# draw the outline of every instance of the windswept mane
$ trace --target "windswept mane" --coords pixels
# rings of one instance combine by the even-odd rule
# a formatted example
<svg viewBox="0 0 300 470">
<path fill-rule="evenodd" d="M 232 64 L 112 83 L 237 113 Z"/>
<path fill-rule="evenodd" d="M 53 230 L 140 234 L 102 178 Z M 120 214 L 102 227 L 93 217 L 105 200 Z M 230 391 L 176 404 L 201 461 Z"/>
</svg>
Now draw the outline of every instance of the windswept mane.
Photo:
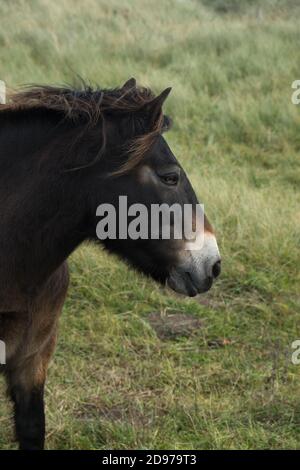
<svg viewBox="0 0 300 470">
<path fill-rule="evenodd" d="M 127 88 L 102 89 L 98 87 L 94 88 L 83 83 L 81 87 L 76 89 L 68 86 L 59 87 L 34 85 L 25 87 L 19 91 L 9 94 L 7 104 L 0 105 L 0 114 L 3 112 L 15 113 L 39 109 L 57 113 L 59 118 L 66 120 L 77 125 L 81 123 L 85 129 L 90 129 L 95 126 L 101 121 L 104 127 L 105 115 L 110 114 L 121 115 L 138 113 L 140 111 L 156 97 L 149 88 L 135 86 Z M 164 124 L 163 113 L 147 132 L 133 139 L 128 151 L 128 159 L 121 169 L 117 170 L 116 174 L 120 174 L 128 171 L 135 167 L 141 160 L 153 143 L 156 136 L 163 130 Z M 101 151 L 101 155 L 104 149 L 102 144 Z M 92 163 L 96 163 L 97 159 Z"/>
<path fill-rule="evenodd" d="M 63 115 L 67 118 L 75 122 L 79 120 L 84 120 L 92 125 L 97 123 L 101 114 L 106 112 L 123 113 L 132 113 L 137 112 L 146 104 L 154 98 L 154 94 L 149 88 L 139 87 L 135 87 L 125 90 L 123 88 L 107 89 L 96 88 L 83 84 L 81 88 L 45 86 L 34 85 L 25 87 L 17 92 L 9 94 L 8 99 L 8 103 L 0 106 L 0 111 L 3 110 L 17 111 L 35 109 L 44 109 L 54 111 Z"/>
</svg>

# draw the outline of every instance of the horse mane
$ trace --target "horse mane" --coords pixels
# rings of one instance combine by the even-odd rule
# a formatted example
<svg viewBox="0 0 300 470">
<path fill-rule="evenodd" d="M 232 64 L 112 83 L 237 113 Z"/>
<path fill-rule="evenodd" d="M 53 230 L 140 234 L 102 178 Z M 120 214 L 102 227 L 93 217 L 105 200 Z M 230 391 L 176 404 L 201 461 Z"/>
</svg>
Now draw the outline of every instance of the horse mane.
<svg viewBox="0 0 300 470">
<path fill-rule="evenodd" d="M 0 105 L 0 115 L 4 112 L 14 113 L 35 110 L 44 110 L 57 113 L 62 119 L 77 125 L 82 123 L 86 130 L 96 126 L 101 120 L 103 128 L 105 114 L 121 115 L 138 113 L 146 105 L 156 97 L 149 88 L 135 86 L 128 89 L 120 88 L 108 89 L 94 88 L 82 82 L 81 88 L 75 88 L 68 86 L 55 87 L 55 86 L 32 85 L 24 87 L 19 91 L 8 94 L 7 104 Z M 145 154 L 149 150 L 158 134 L 165 130 L 164 117 L 162 113 L 157 120 L 147 132 L 134 138 L 129 145 L 127 162 L 114 174 L 124 174 L 137 166 Z M 93 164 L 97 162 L 100 155 L 93 162 Z M 104 150 L 102 145 L 101 154 Z M 83 166 L 74 170 L 86 167 Z"/>
</svg>

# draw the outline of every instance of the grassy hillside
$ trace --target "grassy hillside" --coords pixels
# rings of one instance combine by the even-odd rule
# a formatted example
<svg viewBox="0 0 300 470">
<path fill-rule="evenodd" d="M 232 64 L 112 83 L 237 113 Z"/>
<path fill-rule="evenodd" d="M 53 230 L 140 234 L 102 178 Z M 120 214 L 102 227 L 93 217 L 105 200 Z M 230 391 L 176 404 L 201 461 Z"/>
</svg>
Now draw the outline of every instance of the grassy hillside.
<svg viewBox="0 0 300 470">
<path fill-rule="evenodd" d="M 300 448 L 300 367 L 291 363 L 291 343 L 300 336 L 300 244 L 300 107 L 291 104 L 291 82 L 300 78 L 299 11 L 295 1 L 261 1 L 131 0 L 120 1 L 88 0 L 83 1 L 14 0 L 0 3 L 0 78 L 10 86 L 31 82 L 53 83 L 70 82 L 76 73 L 103 86 L 117 86 L 131 76 L 158 91 L 168 86 L 174 87 L 166 108 L 176 124 L 166 138 L 187 171 L 217 233 L 223 261 L 223 274 L 210 292 L 194 300 L 177 297 L 124 266 L 121 262 L 91 246 L 83 246 L 70 259 L 72 283 L 61 324 L 58 348 L 50 369 L 47 390 L 48 448 L 123 448 L 215 449 L 220 448 Z M 0 448 L 11 448 L 10 411 L 0 382 Z"/>
</svg>

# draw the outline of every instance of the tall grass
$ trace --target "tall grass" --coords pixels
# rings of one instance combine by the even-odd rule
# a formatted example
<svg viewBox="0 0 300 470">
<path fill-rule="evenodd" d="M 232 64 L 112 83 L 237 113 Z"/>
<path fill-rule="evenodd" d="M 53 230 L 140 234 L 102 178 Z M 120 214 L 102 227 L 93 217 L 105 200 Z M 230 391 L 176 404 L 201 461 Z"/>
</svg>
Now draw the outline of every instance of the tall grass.
<svg viewBox="0 0 300 470">
<path fill-rule="evenodd" d="M 171 85 L 173 90 L 166 107 L 176 124 L 166 139 L 186 169 L 217 233 L 223 260 L 223 274 L 213 290 L 196 300 L 182 299 L 167 292 L 92 246 L 83 247 L 71 257 L 72 284 L 62 320 L 57 352 L 50 372 L 47 391 L 48 448 L 299 448 L 300 403 L 299 398 L 300 368 L 291 364 L 291 343 L 300 335 L 299 314 L 300 164 L 300 109 L 291 103 L 291 83 L 299 77 L 299 10 L 295 1 L 261 1 L 131 0 L 120 1 L 88 0 L 84 1 L 14 0 L 0 3 L 0 78 L 12 87 L 28 82 L 57 83 L 73 81 L 75 73 L 103 86 L 116 86 L 132 76 L 157 91 Z M 160 339 L 147 320 L 153 310 L 166 314 L 176 311 L 202 319 L 204 326 L 187 337 Z M 0 448 L 11 448 L 8 405 L 2 393 L 0 400 Z"/>
</svg>

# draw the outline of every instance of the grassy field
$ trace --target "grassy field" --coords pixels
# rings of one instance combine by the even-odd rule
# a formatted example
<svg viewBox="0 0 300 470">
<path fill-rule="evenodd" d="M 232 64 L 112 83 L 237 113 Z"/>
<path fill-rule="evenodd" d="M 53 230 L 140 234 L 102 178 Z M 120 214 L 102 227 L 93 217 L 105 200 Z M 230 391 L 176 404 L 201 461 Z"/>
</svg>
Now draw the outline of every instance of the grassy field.
<svg viewBox="0 0 300 470">
<path fill-rule="evenodd" d="M 175 126 L 166 138 L 187 171 L 217 233 L 223 261 L 223 274 L 210 292 L 193 300 L 176 296 L 127 268 L 123 263 L 92 246 L 81 247 L 71 258 L 71 287 L 61 323 L 58 347 L 50 369 L 47 387 L 47 448 L 58 449 L 147 449 L 300 448 L 300 367 L 291 363 L 291 343 L 300 336 L 300 160 L 300 108 L 291 103 L 291 82 L 300 78 L 299 11 L 295 1 L 173 0 L 87 0 L 83 1 L 14 0 L 0 3 L 0 78 L 10 86 L 31 82 L 53 83 L 70 82 L 76 73 L 103 86 L 117 86 L 131 76 L 158 91 L 172 85 L 173 91 L 166 106 Z M 0 382 L 0 449 L 13 448 L 9 406 Z"/>
</svg>

